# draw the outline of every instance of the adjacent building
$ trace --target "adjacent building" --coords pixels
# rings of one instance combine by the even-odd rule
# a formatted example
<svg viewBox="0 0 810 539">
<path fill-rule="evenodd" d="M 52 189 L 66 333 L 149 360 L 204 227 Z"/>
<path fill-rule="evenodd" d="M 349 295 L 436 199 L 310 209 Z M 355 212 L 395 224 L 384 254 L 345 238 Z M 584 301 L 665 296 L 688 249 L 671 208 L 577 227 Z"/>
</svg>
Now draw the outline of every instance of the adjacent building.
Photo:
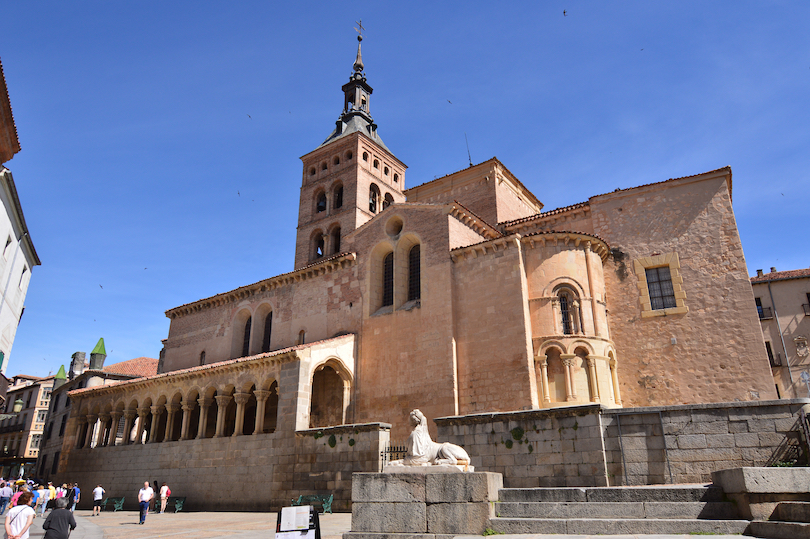
<svg viewBox="0 0 810 539">
<path fill-rule="evenodd" d="M 2 466 L 2 477 L 19 477 L 22 468 L 26 476 L 32 475 L 40 449 L 54 381 L 54 376 L 42 378 L 22 374 L 11 378 L 11 385 L 8 390 L 5 411 L 0 417 L 0 466 Z"/>
<path fill-rule="evenodd" d="M 56 472 L 58 467 L 67 423 L 74 409 L 69 394 L 70 390 L 102 386 L 119 381 L 151 376 L 157 373 L 158 359 L 141 357 L 105 366 L 106 352 L 104 340 L 102 337 L 90 354 L 90 362 L 86 363 L 86 353 L 76 351 L 72 356 L 68 373 L 63 365 L 54 378 L 54 384 L 46 419 L 36 470 L 36 477 L 43 481 L 50 480 Z M 117 431 L 111 435 L 119 442 L 123 435 L 123 431 Z M 97 432 L 95 435 L 93 445 L 97 444 Z"/>
<path fill-rule="evenodd" d="M 22 316 L 26 296 L 33 268 L 41 263 L 33 244 L 26 223 L 12 173 L 4 164 L 20 151 L 20 147 L 1 63 L 0 64 L 0 198 L 4 211 L 0 211 L 0 302 L 0 373 L 5 374 L 17 327 Z"/>
<path fill-rule="evenodd" d="M 807 345 L 810 334 L 810 269 L 778 271 L 773 266 L 769 274 L 757 269 L 757 275 L 751 278 L 755 299 L 756 310 L 761 324 L 766 353 L 771 365 L 776 390 L 780 398 L 797 398 L 810 397 L 810 350 Z"/>
</svg>

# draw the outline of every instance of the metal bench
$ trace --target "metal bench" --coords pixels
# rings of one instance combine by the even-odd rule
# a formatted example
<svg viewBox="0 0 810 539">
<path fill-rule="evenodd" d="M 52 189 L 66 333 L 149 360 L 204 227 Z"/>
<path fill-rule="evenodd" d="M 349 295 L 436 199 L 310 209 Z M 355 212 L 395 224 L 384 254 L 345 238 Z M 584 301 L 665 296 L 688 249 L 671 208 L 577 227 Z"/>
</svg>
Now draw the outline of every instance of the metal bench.
<svg viewBox="0 0 810 539">
<path fill-rule="evenodd" d="M 100 504 L 101 510 L 105 510 L 108 503 L 113 503 L 114 512 L 119 510 L 123 510 L 123 506 L 125 497 L 109 497 L 102 500 Z"/>
<path fill-rule="evenodd" d="M 173 505 L 175 513 L 180 512 L 184 507 L 185 502 L 187 497 L 179 497 L 171 496 L 167 498 L 167 509 Z"/>
<path fill-rule="evenodd" d="M 317 503 L 322 504 L 322 513 L 333 513 L 331 508 L 333 500 L 333 494 L 328 495 L 315 495 L 300 495 L 297 500 L 293 499 L 291 502 L 291 506 L 311 505 Z"/>
</svg>

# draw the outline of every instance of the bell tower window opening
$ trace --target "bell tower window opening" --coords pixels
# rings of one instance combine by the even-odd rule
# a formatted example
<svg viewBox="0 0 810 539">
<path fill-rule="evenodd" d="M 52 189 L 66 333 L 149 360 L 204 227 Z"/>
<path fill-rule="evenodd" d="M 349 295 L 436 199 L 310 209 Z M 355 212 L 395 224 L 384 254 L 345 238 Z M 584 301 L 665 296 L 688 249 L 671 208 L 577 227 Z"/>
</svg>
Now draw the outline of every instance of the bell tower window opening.
<svg viewBox="0 0 810 539">
<path fill-rule="evenodd" d="M 416 245 L 409 250 L 408 261 L 409 265 L 408 270 L 408 301 L 420 299 L 421 295 L 421 284 L 420 245 Z"/>
<path fill-rule="evenodd" d="M 340 160 L 339 156 L 335 156 L 333 159 L 333 165 L 338 165 L 340 164 Z"/>
<path fill-rule="evenodd" d="M 321 169 L 322 171 L 326 171 L 328 168 L 328 166 L 326 162 L 324 161 L 321 165 Z"/>
<path fill-rule="evenodd" d="M 379 169 L 379 162 L 376 158 L 373 162 L 373 168 L 378 169 Z"/>
<path fill-rule="evenodd" d="M 383 210 L 387 208 L 392 204 L 394 203 L 393 197 L 390 193 L 386 193 L 386 194 L 383 200 L 382 208 Z"/>
<path fill-rule="evenodd" d="M 362 157 L 363 161 L 368 161 L 369 156 L 367 152 L 363 152 Z"/>
<path fill-rule="evenodd" d="M 332 232 L 332 254 L 336 254 L 340 252 L 341 244 L 341 227 L 336 227 Z"/>
<path fill-rule="evenodd" d="M 383 282 L 382 307 L 393 305 L 394 287 L 393 277 L 394 275 L 394 257 L 393 252 L 387 254 L 383 260 Z"/>
<path fill-rule="evenodd" d="M 314 254 L 315 258 L 321 258 L 324 254 L 324 239 L 322 235 L 318 234 L 315 239 L 315 243 Z"/>
<path fill-rule="evenodd" d="M 676 307 L 676 300 L 669 266 L 650 268 L 645 269 L 652 310 L 671 308 Z"/>
<path fill-rule="evenodd" d="M 326 211 L 327 205 L 327 200 L 325 192 L 320 192 L 316 198 L 316 212 L 319 213 Z"/>
<path fill-rule="evenodd" d="M 250 351 L 249 344 L 250 346 L 250 338 L 252 321 L 252 317 L 248 317 L 245 323 L 244 331 L 243 336 L 242 357 L 248 356 Z"/>
<path fill-rule="evenodd" d="M 272 328 L 272 323 L 273 313 L 274 312 L 270 311 L 265 318 L 264 331 L 261 350 L 263 352 L 270 352 L 270 347 Z"/>
<path fill-rule="evenodd" d="M 369 192 L 369 211 L 372 213 L 377 213 L 379 204 L 380 192 L 379 188 L 375 184 L 371 184 Z"/>
<path fill-rule="evenodd" d="M 398 183 L 399 180 L 399 176 L 396 172 L 393 176 L 393 179 L 395 183 Z"/>
<path fill-rule="evenodd" d="M 343 187 L 339 185 L 339 186 L 335 187 L 333 197 L 333 208 L 337 209 L 341 208 L 343 203 Z"/>
</svg>

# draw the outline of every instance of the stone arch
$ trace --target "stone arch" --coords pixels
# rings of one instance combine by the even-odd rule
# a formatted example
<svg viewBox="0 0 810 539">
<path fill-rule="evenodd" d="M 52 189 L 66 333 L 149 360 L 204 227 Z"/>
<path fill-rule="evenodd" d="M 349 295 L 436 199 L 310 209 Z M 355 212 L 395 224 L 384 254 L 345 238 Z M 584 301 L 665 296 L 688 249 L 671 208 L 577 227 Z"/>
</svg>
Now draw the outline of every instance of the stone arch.
<svg viewBox="0 0 810 539">
<path fill-rule="evenodd" d="M 394 252 L 395 248 L 394 244 L 389 240 L 384 240 L 378 244 L 371 250 L 368 260 L 368 274 L 367 283 L 369 300 L 366 308 L 369 310 L 365 313 L 368 317 L 373 314 L 383 306 L 383 284 L 384 276 L 383 274 L 385 257 Z"/>
<path fill-rule="evenodd" d="M 328 245 L 327 247 L 329 254 L 336 254 L 340 252 L 341 246 L 341 240 L 342 236 L 341 227 L 339 223 L 334 223 L 327 228 L 328 240 Z"/>
<path fill-rule="evenodd" d="M 242 307 L 233 318 L 231 323 L 232 333 L 232 337 L 231 358 L 235 358 L 244 357 L 250 354 L 250 336 L 253 330 L 253 314 L 248 307 Z"/>
<path fill-rule="evenodd" d="M 368 209 L 370 213 L 375 214 L 380 211 L 380 189 L 375 183 L 371 183 L 369 189 L 369 200 Z"/>
<path fill-rule="evenodd" d="M 331 200 L 332 208 L 336 210 L 341 209 L 343 205 L 344 193 L 344 187 L 342 181 L 339 180 L 334 182 L 330 188 L 331 196 Z"/>
<path fill-rule="evenodd" d="M 274 309 L 272 303 L 268 301 L 264 301 L 256 307 L 253 315 L 252 332 L 250 343 L 250 349 L 252 353 L 261 353 L 271 351 L 273 315 Z"/>
<path fill-rule="evenodd" d="M 595 351 L 593 345 L 589 342 L 585 340 L 577 339 L 570 344 L 570 349 L 573 349 L 573 354 L 584 358 L 588 356 L 592 356 L 595 355 Z"/>
<path fill-rule="evenodd" d="M 325 246 L 326 248 L 323 230 L 319 229 L 314 230 L 310 236 L 310 260 L 316 260 L 323 257 L 326 251 Z"/>
<path fill-rule="evenodd" d="M 211 438 L 215 436 L 216 432 L 216 426 L 218 411 L 218 404 L 216 401 L 216 397 L 220 394 L 215 386 L 208 386 L 203 394 L 205 399 L 209 402 L 208 407 L 200 412 L 205 414 L 202 432 L 198 433 L 199 437 L 204 438 Z"/>
<path fill-rule="evenodd" d="M 420 299 L 422 286 L 421 277 L 421 267 L 424 267 L 423 260 L 424 253 L 421 248 L 422 240 L 418 234 L 409 231 L 408 233 L 402 234 L 397 242 L 394 260 L 394 304 L 395 308 L 400 306 L 413 299 Z M 418 258 L 416 261 L 417 268 L 412 268 L 411 252 L 417 247 L 419 247 Z M 411 281 L 413 277 L 418 281 L 415 285 L 418 289 L 416 295 L 412 298 L 411 289 Z"/>
<path fill-rule="evenodd" d="M 257 406 L 257 400 L 255 394 L 255 392 L 257 385 L 252 382 L 248 388 L 243 387 L 241 393 L 249 395 L 243 405 L 241 434 L 250 435 L 254 433 L 256 424 Z"/>
<path fill-rule="evenodd" d="M 262 431 L 266 433 L 274 433 L 277 427 L 278 415 L 278 405 L 279 401 L 278 388 L 278 383 L 276 379 L 269 379 L 264 382 L 263 387 L 270 393 L 265 403 L 263 416 Z"/>
<path fill-rule="evenodd" d="M 328 208 L 328 198 L 325 189 L 319 188 L 314 192 L 313 197 L 313 203 L 312 214 L 316 215 L 320 213 L 326 213 Z"/>
<path fill-rule="evenodd" d="M 344 424 L 351 393 L 352 377 L 350 372 L 339 358 L 331 357 L 315 365 L 310 375 L 310 428 L 332 426 Z"/>
<path fill-rule="evenodd" d="M 556 345 L 552 345 L 544 349 L 544 354 L 547 359 L 547 369 L 548 383 L 550 402 L 566 402 L 567 398 L 566 383 L 566 368 L 562 361 L 562 355 L 564 355 L 564 349 Z"/>
</svg>

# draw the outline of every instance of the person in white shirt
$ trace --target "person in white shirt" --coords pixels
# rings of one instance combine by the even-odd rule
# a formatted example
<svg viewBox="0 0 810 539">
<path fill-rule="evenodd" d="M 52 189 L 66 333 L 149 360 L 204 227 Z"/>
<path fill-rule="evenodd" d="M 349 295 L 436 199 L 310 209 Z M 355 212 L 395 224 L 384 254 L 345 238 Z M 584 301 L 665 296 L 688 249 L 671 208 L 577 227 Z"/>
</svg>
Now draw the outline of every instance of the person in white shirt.
<svg viewBox="0 0 810 539">
<path fill-rule="evenodd" d="M 160 500 L 161 505 L 159 513 L 165 513 L 166 506 L 170 490 L 166 483 L 164 482 L 161 487 L 159 492 Z"/>
<path fill-rule="evenodd" d="M 34 519 L 35 513 L 30 504 L 33 497 L 32 493 L 26 491 L 22 493 L 18 499 L 17 505 L 8 511 L 5 521 L 5 537 L 8 539 L 28 539 L 29 535 L 29 529 Z"/>
<path fill-rule="evenodd" d="M 144 524 L 146 516 L 147 516 L 150 502 L 154 496 L 154 490 L 149 486 L 149 482 L 146 481 L 143 488 L 139 490 L 138 499 L 140 511 L 140 520 L 139 524 Z"/>
<path fill-rule="evenodd" d="M 93 491 L 93 498 L 94 502 L 93 507 L 93 516 L 98 516 L 100 513 L 102 500 L 105 493 L 105 488 L 104 490 L 100 483 Z"/>
</svg>

